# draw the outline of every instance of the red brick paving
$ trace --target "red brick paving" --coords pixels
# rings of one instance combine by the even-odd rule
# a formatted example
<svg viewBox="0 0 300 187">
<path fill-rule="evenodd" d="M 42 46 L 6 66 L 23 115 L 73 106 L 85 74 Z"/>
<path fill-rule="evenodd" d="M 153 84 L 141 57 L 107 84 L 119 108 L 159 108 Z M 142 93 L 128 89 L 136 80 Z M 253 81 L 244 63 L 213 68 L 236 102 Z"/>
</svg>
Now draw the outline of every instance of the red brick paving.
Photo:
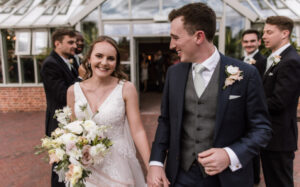
<svg viewBox="0 0 300 187">
<path fill-rule="evenodd" d="M 38 156 L 34 155 L 34 146 L 40 144 L 40 140 L 44 135 L 44 112 L 20 112 L 18 113 L 5 113 L 7 114 L 0 113 L 0 183 L 0 187 L 50 187 L 50 166 L 41 159 L 42 155 Z M 153 140 L 157 124 L 157 113 L 147 112 L 142 112 L 142 118 L 148 137 L 150 144 Z M 300 152 L 297 151 L 294 165 L 295 171 L 294 175 L 295 187 L 300 187 Z M 262 187 L 266 186 L 262 182 L 258 187 Z M 300 138 L 297 144 L 300 145 Z M 300 128 L 299 133 L 300 135 Z"/>
</svg>

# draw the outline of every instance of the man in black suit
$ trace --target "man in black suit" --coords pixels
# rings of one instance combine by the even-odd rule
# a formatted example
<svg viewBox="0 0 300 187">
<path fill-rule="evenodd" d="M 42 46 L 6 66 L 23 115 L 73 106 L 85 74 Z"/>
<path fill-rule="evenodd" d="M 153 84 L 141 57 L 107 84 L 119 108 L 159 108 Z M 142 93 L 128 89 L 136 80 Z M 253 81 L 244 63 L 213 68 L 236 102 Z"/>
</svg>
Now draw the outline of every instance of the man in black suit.
<svg viewBox="0 0 300 187">
<path fill-rule="evenodd" d="M 66 93 L 69 86 L 70 86 L 77 80 L 78 74 L 76 66 L 74 68 L 73 65 L 75 65 L 73 56 L 75 53 L 76 43 L 76 35 L 74 31 L 63 29 L 59 29 L 54 32 L 52 36 L 53 45 L 54 49 L 50 54 L 44 61 L 41 71 L 41 75 L 46 95 L 47 104 L 46 115 L 46 135 L 51 137 L 51 132 L 55 130 L 58 126 L 58 121 L 53 118 L 56 109 L 62 109 L 66 104 Z M 64 183 L 58 181 L 58 175 L 52 171 L 51 182 L 51 187 L 65 187 Z"/>
<path fill-rule="evenodd" d="M 259 72 L 262 78 L 265 71 L 266 65 L 266 59 L 259 51 L 259 47 L 261 44 L 260 34 L 257 30 L 253 29 L 251 29 L 244 31 L 242 34 L 242 46 L 244 49 L 245 54 L 242 60 L 247 63 L 255 66 Z"/>
<path fill-rule="evenodd" d="M 271 55 L 267 58 L 267 67 L 263 79 L 263 83 L 267 101 L 268 108 L 270 115 L 273 132 L 273 136 L 267 147 L 261 152 L 261 156 L 264 176 L 267 187 L 293 187 L 293 161 L 295 156 L 294 151 L 297 150 L 297 140 L 298 136 L 297 123 L 297 108 L 299 95 L 300 81 L 300 58 L 295 49 L 290 43 L 290 38 L 293 28 L 293 21 L 289 18 L 282 16 L 272 16 L 267 18 L 264 28 L 263 39 L 266 47 L 272 51 Z"/>
<path fill-rule="evenodd" d="M 266 65 L 266 59 L 259 51 L 259 47 L 261 44 L 260 34 L 257 30 L 253 29 L 247 29 L 249 30 L 245 30 L 242 34 L 242 46 L 244 49 L 244 56 L 241 60 L 256 67 L 260 74 L 261 78 L 263 77 L 265 71 Z M 260 156 L 258 155 L 254 157 L 253 162 L 254 180 L 254 184 L 259 184 L 260 180 Z"/>
<path fill-rule="evenodd" d="M 176 50 L 182 62 L 169 68 L 166 78 L 162 100 L 161 111 L 158 121 L 158 125 L 151 153 L 149 170 L 147 180 L 149 187 L 158 186 L 162 184 L 166 187 L 170 184 L 175 187 L 253 187 L 253 157 L 258 154 L 260 148 L 266 146 L 271 136 L 271 131 L 262 84 L 258 72 L 254 67 L 235 59 L 221 55 L 213 44 L 213 40 L 216 29 L 216 16 L 214 11 L 204 3 L 192 3 L 173 11 L 168 15 L 171 22 L 171 37 L 170 48 Z M 166 158 L 166 167 L 164 172 L 163 165 Z"/>
</svg>

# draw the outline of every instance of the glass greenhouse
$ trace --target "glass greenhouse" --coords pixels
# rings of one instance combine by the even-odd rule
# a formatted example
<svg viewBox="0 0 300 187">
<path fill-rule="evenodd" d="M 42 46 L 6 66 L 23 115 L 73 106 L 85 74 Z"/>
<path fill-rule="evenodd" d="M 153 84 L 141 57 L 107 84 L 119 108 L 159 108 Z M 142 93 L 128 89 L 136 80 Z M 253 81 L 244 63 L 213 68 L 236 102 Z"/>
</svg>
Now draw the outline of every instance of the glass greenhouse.
<svg viewBox="0 0 300 187">
<path fill-rule="evenodd" d="M 242 53 L 240 41 L 241 33 L 244 29 L 255 28 L 262 30 L 264 21 L 268 16 L 277 15 L 283 15 L 292 18 L 295 22 L 295 27 L 293 35 L 293 39 L 296 43 L 300 44 L 300 0 L 180 0 L 0 0 L 0 87 L 28 87 L 33 86 L 42 87 L 39 71 L 43 60 L 51 48 L 51 34 L 56 28 L 63 27 L 74 28 L 83 33 L 87 46 L 99 35 L 105 34 L 111 36 L 116 39 L 122 52 L 121 59 L 126 68 L 132 82 L 138 86 L 139 78 L 139 58 L 142 52 L 148 52 L 150 61 L 153 55 L 158 49 L 168 54 L 169 33 L 170 25 L 167 19 L 168 14 L 172 9 L 180 7 L 185 4 L 195 2 L 202 2 L 207 4 L 214 9 L 217 15 L 217 31 L 214 43 L 222 53 L 234 57 L 239 58 Z"/>
</svg>

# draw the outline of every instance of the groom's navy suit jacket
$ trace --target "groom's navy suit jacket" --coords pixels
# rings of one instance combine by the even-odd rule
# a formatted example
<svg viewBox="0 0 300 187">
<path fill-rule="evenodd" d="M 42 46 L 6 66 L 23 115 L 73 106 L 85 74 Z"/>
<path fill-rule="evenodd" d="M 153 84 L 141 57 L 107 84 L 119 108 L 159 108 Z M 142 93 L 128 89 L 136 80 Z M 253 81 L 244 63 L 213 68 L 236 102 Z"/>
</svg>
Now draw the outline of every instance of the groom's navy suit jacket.
<svg viewBox="0 0 300 187">
<path fill-rule="evenodd" d="M 250 65 L 232 58 L 226 57 L 221 53 L 219 89 L 214 133 L 213 146 L 219 148 L 230 147 L 236 154 L 242 165 L 242 169 L 233 172 L 228 168 L 218 175 L 222 187 L 253 187 L 253 181 L 252 158 L 257 155 L 261 147 L 266 146 L 271 137 L 271 130 L 264 93 L 260 76 L 256 68 Z M 181 141 L 181 131 L 182 127 L 185 92 L 189 71 L 191 67 L 191 63 L 180 63 L 169 68 L 166 79 L 161 106 L 161 114 L 158 119 L 158 127 L 152 149 L 150 160 L 164 162 L 167 156 L 166 167 L 166 174 L 172 185 L 174 185 L 180 165 Z M 223 89 L 224 83 L 226 78 L 225 67 L 230 65 L 237 66 L 243 73 L 243 79 Z M 241 97 L 233 99 L 228 99 L 233 95 Z"/>
</svg>

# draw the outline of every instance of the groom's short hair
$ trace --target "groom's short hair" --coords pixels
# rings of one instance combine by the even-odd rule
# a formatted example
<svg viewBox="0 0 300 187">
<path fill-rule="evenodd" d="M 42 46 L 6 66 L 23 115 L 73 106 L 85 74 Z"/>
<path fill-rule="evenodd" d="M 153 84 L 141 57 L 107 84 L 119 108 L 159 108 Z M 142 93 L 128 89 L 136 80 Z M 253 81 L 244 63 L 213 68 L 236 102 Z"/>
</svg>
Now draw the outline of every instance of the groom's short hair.
<svg viewBox="0 0 300 187">
<path fill-rule="evenodd" d="M 212 41 L 214 37 L 216 30 L 216 15 L 215 13 L 210 7 L 203 3 L 192 3 L 184 6 L 178 9 L 175 9 L 171 11 L 169 15 L 169 19 L 171 22 L 176 18 L 182 16 L 183 16 L 183 19 L 184 27 L 188 33 L 188 34 L 193 35 L 196 31 L 201 30 L 204 32 L 206 37 L 208 41 Z"/>
</svg>

